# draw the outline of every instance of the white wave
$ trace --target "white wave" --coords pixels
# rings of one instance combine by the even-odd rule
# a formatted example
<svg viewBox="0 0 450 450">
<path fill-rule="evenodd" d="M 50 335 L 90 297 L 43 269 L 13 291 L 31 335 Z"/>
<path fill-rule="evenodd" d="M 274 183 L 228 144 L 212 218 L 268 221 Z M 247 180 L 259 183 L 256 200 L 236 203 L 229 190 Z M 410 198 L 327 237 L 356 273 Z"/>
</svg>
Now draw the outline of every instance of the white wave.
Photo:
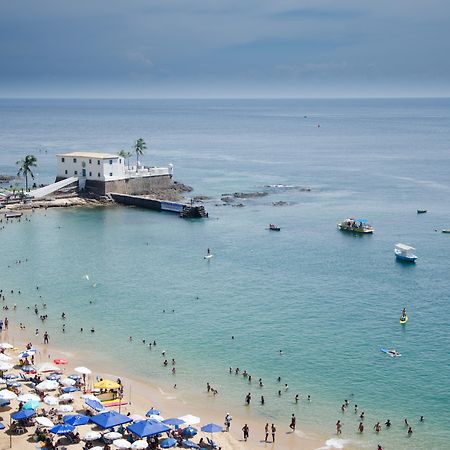
<svg viewBox="0 0 450 450">
<path fill-rule="evenodd" d="M 331 438 L 326 441 L 324 446 L 317 449 L 315 450 L 323 450 L 340 449 L 344 449 L 346 444 L 348 444 L 352 441 L 348 439 Z"/>
</svg>

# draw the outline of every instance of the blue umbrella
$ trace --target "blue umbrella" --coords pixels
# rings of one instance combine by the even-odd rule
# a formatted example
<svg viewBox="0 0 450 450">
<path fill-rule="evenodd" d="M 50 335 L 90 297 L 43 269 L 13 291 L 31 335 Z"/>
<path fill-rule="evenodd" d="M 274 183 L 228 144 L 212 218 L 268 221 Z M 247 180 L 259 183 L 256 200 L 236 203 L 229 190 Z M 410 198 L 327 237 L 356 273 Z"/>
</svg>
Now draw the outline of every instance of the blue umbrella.
<svg viewBox="0 0 450 450">
<path fill-rule="evenodd" d="M 36 372 L 36 370 L 35 366 L 31 365 L 25 365 L 21 367 L 21 370 L 26 373 L 35 372 Z"/>
<path fill-rule="evenodd" d="M 215 424 L 214 423 L 210 423 L 206 425 L 202 427 L 201 426 L 201 431 L 208 433 L 212 433 L 221 432 L 223 431 L 223 427 Z"/>
<path fill-rule="evenodd" d="M 181 425 L 185 423 L 183 420 L 176 418 L 171 418 L 164 420 L 161 422 L 167 425 L 170 425 L 177 426 Z"/>
<path fill-rule="evenodd" d="M 153 408 L 148 411 L 147 410 L 146 416 L 155 415 L 160 415 L 160 411 L 156 409 L 153 409 Z"/>
<path fill-rule="evenodd" d="M 18 378 L 18 376 L 14 374 L 10 373 L 11 374 L 7 374 L 3 376 L 4 379 L 9 380 Z"/>
<path fill-rule="evenodd" d="M 35 410 L 40 406 L 40 402 L 35 400 L 30 400 L 24 404 L 23 407 L 24 410 Z"/>
<path fill-rule="evenodd" d="M 60 379 L 61 377 L 61 375 L 55 374 L 49 374 L 51 375 L 47 376 L 47 379 L 50 380 L 56 381 Z"/>
<path fill-rule="evenodd" d="M 8 400 L 0 400 L 0 407 L 2 407 L 10 405 L 10 401 Z"/>
<path fill-rule="evenodd" d="M 200 449 L 199 445 L 193 442 L 194 441 L 187 440 L 183 440 L 182 442 L 182 446 L 185 448 L 191 448 Z"/>
<path fill-rule="evenodd" d="M 0 430 L 4 429 L 5 427 L 6 426 L 2 423 L 0 423 Z"/>
<path fill-rule="evenodd" d="M 82 378 L 81 376 L 76 374 L 73 374 L 69 376 L 67 377 L 74 380 L 78 380 Z"/>
<path fill-rule="evenodd" d="M 74 426 L 78 426 L 87 424 L 90 420 L 88 416 L 80 414 L 77 414 L 73 415 L 68 415 L 64 416 L 63 421 L 64 419 L 64 423 Z"/>
<path fill-rule="evenodd" d="M 10 415 L 13 420 L 19 420 L 26 419 L 35 415 L 37 413 L 33 410 L 21 410 Z"/>
<path fill-rule="evenodd" d="M 143 420 L 134 423 L 131 425 L 127 426 L 127 429 L 141 438 L 159 434 L 165 432 L 170 431 L 169 427 L 159 422 L 152 420 Z"/>
<path fill-rule="evenodd" d="M 107 411 L 96 415 L 91 418 L 91 421 L 103 429 L 115 427 L 115 426 L 127 423 L 132 422 L 131 418 L 114 411 Z"/>
<path fill-rule="evenodd" d="M 72 386 L 68 386 L 70 387 L 66 387 L 61 390 L 65 393 L 70 393 L 80 390 Z"/>
<path fill-rule="evenodd" d="M 54 434 L 67 434 L 73 432 L 75 429 L 75 427 L 71 425 L 65 424 L 59 424 L 49 429 L 50 432 Z"/>
<path fill-rule="evenodd" d="M 189 426 L 188 426 L 182 430 L 182 433 L 183 437 L 188 437 L 186 438 L 193 437 L 199 432 L 194 428 Z"/>
<path fill-rule="evenodd" d="M 101 411 L 102 411 L 105 409 L 104 407 L 99 401 L 91 399 L 86 399 L 85 402 L 85 404 L 93 409 L 98 412 Z"/>
<path fill-rule="evenodd" d="M 165 439 L 160 441 L 159 444 L 161 448 L 169 448 L 173 447 L 177 444 L 177 440 L 173 438 L 167 438 Z"/>
</svg>

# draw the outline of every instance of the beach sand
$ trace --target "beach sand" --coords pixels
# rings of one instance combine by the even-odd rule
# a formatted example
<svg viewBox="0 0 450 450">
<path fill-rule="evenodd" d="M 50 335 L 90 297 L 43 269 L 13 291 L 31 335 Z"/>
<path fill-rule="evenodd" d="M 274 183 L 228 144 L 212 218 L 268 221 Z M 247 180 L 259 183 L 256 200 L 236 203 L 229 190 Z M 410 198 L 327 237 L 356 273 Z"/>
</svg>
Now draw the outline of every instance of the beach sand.
<svg viewBox="0 0 450 450">
<path fill-rule="evenodd" d="M 201 418 L 201 424 L 196 428 L 211 422 L 222 425 L 227 411 L 233 416 L 230 433 L 215 433 L 212 438 L 224 449 L 236 450 L 245 449 L 267 449 L 291 450 L 298 449 L 311 450 L 323 447 L 327 437 L 311 430 L 303 430 L 300 422 L 295 433 L 291 432 L 288 423 L 275 423 L 277 430 L 275 443 L 264 441 L 264 419 L 250 412 L 245 416 L 237 416 L 223 408 L 219 397 L 209 397 L 205 390 L 205 398 L 200 398 L 196 395 L 178 391 L 172 387 L 163 386 L 144 379 L 139 379 L 117 371 L 113 366 L 104 367 L 98 365 L 95 350 L 89 353 L 66 351 L 53 344 L 47 345 L 42 344 L 42 336 L 34 336 L 30 330 L 19 330 L 18 324 L 10 322 L 9 329 L 1 333 L 1 341 L 12 343 L 18 349 L 24 349 L 27 342 L 32 342 L 38 351 L 35 358 L 35 364 L 51 361 L 56 358 L 67 358 L 70 364 L 62 367 L 66 375 L 73 373 L 73 368 L 79 366 L 88 366 L 93 372 L 87 382 L 92 385 L 96 376 L 114 380 L 120 377 L 124 387 L 124 396 L 123 401 L 128 403 L 120 407 L 120 412 L 124 414 L 130 413 L 145 416 L 146 411 L 152 407 L 158 408 L 164 418 L 183 416 L 190 413 Z M 36 443 L 28 440 L 34 430 L 33 426 L 26 435 L 12 437 L 13 448 L 35 448 Z M 6 426 L 9 422 L 9 415 L 16 410 L 18 402 L 13 399 L 10 409 L 0 408 L 0 414 Z M 0 434 L 0 449 L 9 448 L 10 438 L 4 429 Z M 75 393 L 74 410 L 82 412 L 86 409 L 79 393 Z M 241 428 L 246 422 L 250 429 L 250 436 L 247 442 L 243 441 Z M 76 428 L 82 437 L 94 426 L 87 425 Z M 80 449 L 84 446 L 80 443 L 67 446 L 71 449 Z M 205 434 L 200 432 L 194 439 L 196 441 Z M 26 385 L 24 382 L 24 390 L 30 390 Z M 12 356 L 14 351 L 6 351 Z M 110 409 L 119 410 L 119 406 Z M 268 420 L 270 426 L 272 421 Z"/>
</svg>

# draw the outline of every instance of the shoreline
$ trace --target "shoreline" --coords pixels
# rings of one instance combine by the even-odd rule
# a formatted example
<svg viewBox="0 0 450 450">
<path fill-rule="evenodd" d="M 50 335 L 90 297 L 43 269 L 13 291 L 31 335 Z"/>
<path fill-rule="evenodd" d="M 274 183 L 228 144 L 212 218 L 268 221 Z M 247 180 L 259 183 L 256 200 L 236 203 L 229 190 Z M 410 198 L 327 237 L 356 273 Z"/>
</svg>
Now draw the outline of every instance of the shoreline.
<svg viewBox="0 0 450 450">
<path fill-rule="evenodd" d="M 85 352 L 81 350 L 63 349 L 53 344 L 42 344 L 42 336 L 33 336 L 29 329 L 20 332 L 16 318 L 9 326 L 8 330 L 3 330 L 1 338 L 3 342 L 9 342 L 19 349 L 25 346 L 27 342 L 32 342 L 38 350 L 36 357 L 36 363 L 52 361 L 57 357 L 63 357 L 69 360 L 69 364 L 63 367 L 64 373 L 69 374 L 73 368 L 79 365 L 84 365 L 92 369 L 91 382 L 97 376 L 107 377 L 112 379 L 121 378 L 124 386 L 124 395 L 123 400 L 128 404 L 121 406 L 121 412 L 144 415 L 150 407 L 157 407 L 165 418 L 172 417 L 179 417 L 186 414 L 192 414 L 202 418 L 201 425 L 211 422 L 223 425 L 225 414 L 230 413 L 233 418 L 229 433 L 220 433 L 220 444 L 224 450 L 228 449 L 235 450 L 247 449 L 254 450 L 266 448 L 281 450 L 292 450 L 300 448 L 307 450 L 314 450 L 325 447 L 325 442 L 331 438 L 312 430 L 304 430 L 300 423 L 294 433 L 290 430 L 288 424 L 280 423 L 275 423 L 277 429 L 276 442 L 264 442 L 264 426 L 267 421 L 270 427 L 273 419 L 267 420 L 250 410 L 247 415 L 235 414 L 223 407 L 220 398 L 212 396 L 198 398 L 198 394 L 188 388 L 177 390 L 159 382 L 138 377 L 108 364 L 108 367 L 100 367 L 95 362 L 98 352 Z M 250 429 L 250 436 L 247 442 L 243 441 L 241 428 L 246 422 Z M 37 343 L 36 337 L 41 338 Z M 118 407 L 112 408 L 117 411 Z"/>
</svg>

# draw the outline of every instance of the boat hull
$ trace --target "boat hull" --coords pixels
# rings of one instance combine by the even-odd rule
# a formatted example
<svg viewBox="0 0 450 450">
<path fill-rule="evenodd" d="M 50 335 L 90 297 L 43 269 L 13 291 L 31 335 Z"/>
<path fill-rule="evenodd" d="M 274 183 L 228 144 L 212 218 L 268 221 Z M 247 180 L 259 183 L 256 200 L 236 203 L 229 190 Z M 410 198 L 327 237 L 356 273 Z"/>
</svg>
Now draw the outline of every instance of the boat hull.
<svg viewBox="0 0 450 450">
<path fill-rule="evenodd" d="M 351 228 L 343 226 L 339 224 L 338 227 L 339 230 L 349 232 L 361 234 L 373 234 L 374 230 L 373 229 L 355 228 Z"/>
<path fill-rule="evenodd" d="M 401 254 L 397 252 L 395 252 L 395 255 L 397 259 L 401 261 L 415 263 L 417 259 L 417 256 L 415 255 L 409 255 L 411 256 Z"/>
</svg>

